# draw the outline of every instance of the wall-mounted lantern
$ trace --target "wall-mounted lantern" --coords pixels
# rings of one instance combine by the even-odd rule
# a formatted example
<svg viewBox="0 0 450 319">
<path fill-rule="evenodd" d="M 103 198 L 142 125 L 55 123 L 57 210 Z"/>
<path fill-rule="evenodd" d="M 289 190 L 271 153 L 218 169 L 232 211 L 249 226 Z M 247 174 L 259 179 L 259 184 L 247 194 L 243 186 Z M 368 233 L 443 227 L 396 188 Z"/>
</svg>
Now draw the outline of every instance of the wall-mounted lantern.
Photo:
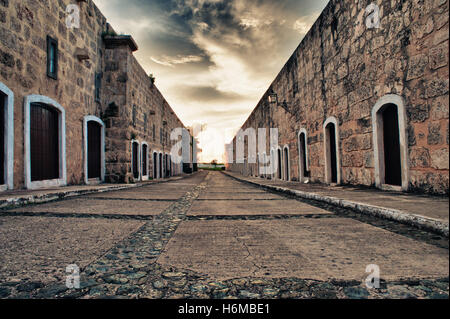
<svg viewBox="0 0 450 319">
<path fill-rule="evenodd" d="M 272 104 L 276 104 L 278 103 L 277 94 L 273 92 L 269 94 L 269 103 Z"/>
</svg>

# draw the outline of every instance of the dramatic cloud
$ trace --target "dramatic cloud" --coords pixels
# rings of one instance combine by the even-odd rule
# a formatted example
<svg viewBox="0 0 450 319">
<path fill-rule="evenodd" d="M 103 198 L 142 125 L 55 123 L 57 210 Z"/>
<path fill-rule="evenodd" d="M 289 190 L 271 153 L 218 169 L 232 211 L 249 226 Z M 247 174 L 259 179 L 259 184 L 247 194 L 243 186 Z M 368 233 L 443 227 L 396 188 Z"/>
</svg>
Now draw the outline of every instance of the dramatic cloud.
<svg viewBox="0 0 450 319">
<path fill-rule="evenodd" d="M 147 72 L 155 75 L 157 85 L 175 111 L 187 126 L 198 122 L 207 123 L 207 130 L 201 138 L 202 160 L 209 161 L 215 158 L 221 160 L 223 149 L 220 141 L 227 142 L 244 122 L 276 75 L 305 35 L 328 1 L 323 0 L 129 0 L 94 0 L 116 31 L 133 35 L 139 46 L 136 56 Z"/>
</svg>

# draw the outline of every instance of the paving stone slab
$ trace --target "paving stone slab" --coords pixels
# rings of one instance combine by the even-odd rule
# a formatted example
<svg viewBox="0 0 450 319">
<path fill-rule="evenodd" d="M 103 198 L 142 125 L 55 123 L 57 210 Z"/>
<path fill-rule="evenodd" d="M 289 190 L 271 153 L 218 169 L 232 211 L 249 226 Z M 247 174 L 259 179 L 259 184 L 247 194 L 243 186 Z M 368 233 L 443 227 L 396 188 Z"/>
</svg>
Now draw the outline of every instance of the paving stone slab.
<svg viewBox="0 0 450 319">
<path fill-rule="evenodd" d="M 208 193 L 237 194 L 243 193 L 247 194 L 267 194 L 268 192 L 261 189 L 255 188 L 238 187 L 237 186 L 235 187 L 227 188 L 229 187 L 220 188 L 211 188 L 210 186 L 206 192 Z"/>
<path fill-rule="evenodd" d="M 292 214 L 296 215 L 301 214 L 332 214 L 332 213 L 316 207 L 294 200 L 234 200 L 198 201 L 194 202 L 188 214 L 192 216 L 199 215 L 265 215 L 282 214 L 287 215 Z"/>
<path fill-rule="evenodd" d="M 135 192 L 129 191 L 111 192 L 100 194 L 96 194 L 88 195 L 88 197 L 99 198 L 124 199 L 150 200 L 154 199 L 169 200 L 176 200 L 182 197 L 186 192 L 162 190 L 156 191 Z"/>
<path fill-rule="evenodd" d="M 448 298 L 448 269 L 443 277 L 425 279 L 433 273 L 428 271 L 430 260 L 436 260 L 435 272 L 442 275 L 442 248 L 448 264 L 448 241 L 429 233 L 392 222 L 354 214 L 322 202 L 317 207 L 333 212 L 333 214 L 275 215 L 233 215 L 185 216 L 191 204 L 210 187 L 202 183 L 156 216 L 150 216 L 145 224 L 87 266 L 82 268 L 81 279 L 81 289 L 68 290 L 60 279 L 56 278 L 48 284 L 35 276 L 19 279 L 7 273 L 8 280 L 0 282 L 0 298 L 80 298 L 84 299 L 101 298 L 193 298 L 197 299 L 222 298 L 232 299 L 277 298 L 350 298 L 354 299 L 371 298 Z M 381 270 L 382 284 L 380 289 L 367 289 L 364 283 L 366 269 L 360 270 L 362 264 L 374 256 L 386 262 Z M 321 275 L 330 273 L 335 274 L 335 266 L 352 278 L 356 272 L 360 280 L 343 280 L 339 279 L 317 280 L 301 277 L 309 272 Z M 399 263 L 396 275 L 406 269 L 404 279 L 385 281 L 383 271 L 399 260 L 419 260 L 409 265 Z M 47 234 L 33 237 L 33 243 L 28 244 L 21 238 L 39 230 L 42 224 L 34 223 L 36 227 L 19 233 L 19 241 L 39 253 L 39 246 L 34 243 L 41 240 L 51 242 Z M 220 275 L 233 273 L 231 278 L 222 280 L 203 271 L 218 271 Z M 406 279 L 411 272 L 425 277 L 418 279 Z M 188 180 L 201 182 L 205 176 L 199 174 Z M 216 175 L 209 174 L 205 181 L 215 181 Z M 111 230 L 123 230 L 122 224 L 116 224 Z M 90 215 L 85 214 L 83 220 L 91 224 Z M 66 227 L 69 235 L 78 226 Z M 65 218 L 45 218 L 44 220 L 71 220 Z M 6 234 L 1 240 L 7 237 L 15 240 L 14 236 Z M 14 247 L 14 253 L 18 254 L 21 248 Z M 195 269 L 200 263 L 204 264 L 199 271 Z M 112 222 L 102 215 L 102 221 Z M 9 215 L 5 220 L 18 217 Z M 162 260 L 169 255 L 167 264 Z M 311 200 L 304 202 L 316 206 Z M 44 225 L 48 228 L 52 234 L 52 226 Z M 0 234 L 3 225 L 0 218 Z M 320 259 L 326 258 L 324 262 L 316 262 Z M 113 217 L 126 218 L 118 214 Z M 18 221 L 17 225 L 28 224 Z M 3 253 L 0 248 L 0 262 Z M 195 236 L 202 237 L 197 242 Z M 91 229 L 85 229 L 91 235 Z M 323 264 L 322 268 L 315 267 Z"/>
<path fill-rule="evenodd" d="M 173 203 L 169 201 L 165 202 L 161 201 L 144 201 L 122 200 L 111 200 L 105 199 L 103 200 L 78 198 L 69 200 L 54 202 L 31 206 L 28 206 L 11 210 L 7 212 L 14 212 L 21 213 L 25 212 L 30 213 L 51 213 L 90 214 L 106 214 L 139 215 L 157 215 Z"/>
<path fill-rule="evenodd" d="M 373 263 L 380 267 L 381 277 L 386 280 L 398 280 L 404 278 L 444 278 L 449 276 L 449 250 L 424 243 L 347 218 L 328 219 L 312 220 L 305 219 L 260 221 L 187 221 L 180 225 L 158 261 L 163 265 L 193 270 L 221 280 L 243 277 L 258 277 L 271 278 L 294 277 L 321 280 L 356 280 L 361 283 L 367 276 L 366 267 Z"/>
<path fill-rule="evenodd" d="M 100 257 L 122 240 L 140 228 L 144 223 L 139 221 L 98 219 L 92 220 L 73 218 L 18 217 L 0 217 L 0 286 L 6 282 L 26 282 L 30 281 L 43 283 L 55 281 L 65 285 L 66 267 L 71 264 L 77 264 L 81 269 L 94 260 Z"/>
<path fill-rule="evenodd" d="M 430 230 L 448 237 L 449 229 L 449 203 L 448 196 L 434 196 L 385 191 L 375 189 L 361 188 L 350 186 L 332 186 L 321 184 L 304 184 L 296 182 L 278 181 L 267 180 L 250 177 L 245 177 L 239 174 L 232 172 L 225 172 L 221 175 L 232 177 L 234 181 L 239 180 L 248 184 L 261 186 L 284 193 L 294 194 L 299 197 L 318 200 L 325 202 L 329 202 L 340 207 L 352 207 L 362 213 L 376 216 L 392 220 L 419 228 Z"/>
<path fill-rule="evenodd" d="M 265 192 L 265 193 L 235 192 L 205 192 L 200 195 L 198 199 L 221 200 L 219 199 L 232 200 L 285 200 L 286 198 L 282 196 Z"/>
</svg>

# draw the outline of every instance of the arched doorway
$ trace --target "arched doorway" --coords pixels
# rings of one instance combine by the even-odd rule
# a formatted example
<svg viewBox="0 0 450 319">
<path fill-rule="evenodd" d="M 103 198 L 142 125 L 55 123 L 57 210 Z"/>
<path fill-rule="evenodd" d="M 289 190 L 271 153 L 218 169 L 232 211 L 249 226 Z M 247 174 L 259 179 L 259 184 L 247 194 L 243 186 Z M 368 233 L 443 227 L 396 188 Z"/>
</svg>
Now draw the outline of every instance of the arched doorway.
<svg viewBox="0 0 450 319">
<path fill-rule="evenodd" d="M 94 121 L 89 121 L 87 124 L 87 135 L 88 157 L 87 155 L 88 163 L 88 179 L 101 179 L 101 170 L 102 136 L 102 126 L 98 123 Z"/>
<path fill-rule="evenodd" d="M 144 180 L 148 180 L 148 174 L 149 176 L 148 169 L 148 147 L 147 143 L 143 142 L 142 145 L 142 167 L 141 169 L 142 173 L 142 179 Z"/>
<path fill-rule="evenodd" d="M 158 178 L 163 178 L 163 157 L 162 153 L 159 153 L 158 164 L 159 162 L 159 167 Z"/>
<path fill-rule="evenodd" d="M 165 154 L 163 154 L 163 178 L 166 178 L 167 176 L 167 155 Z"/>
<path fill-rule="evenodd" d="M 49 105 L 38 103 L 32 103 L 30 109 L 31 120 L 30 123 L 31 162 L 31 181 L 55 180 L 59 178 L 59 147 L 58 134 L 59 130 L 58 115 L 58 111 Z"/>
<path fill-rule="evenodd" d="M 300 181 L 304 181 L 305 180 L 310 176 L 309 171 L 307 156 L 307 137 L 306 130 L 301 130 L 298 138 L 299 152 L 299 173 Z"/>
<path fill-rule="evenodd" d="M 282 179 L 282 156 L 281 149 L 278 149 L 277 152 L 277 177 L 278 179 Z"/>
<path fill-rule="evenodd" d="M 165 168 L 166 174 L 166 178 L 170 177 L 169 159 L 169 155 L 167 154 L 165 155 L 166 161 L 165 160 L 166 165 Z"/>
<path fill-rule="evenodd" d="M 63 186 L 67 184 L 66 161 L 65 120 L 65 111 L 63 107 L 48 97 L 37 95 L 30 95 L 25 98 L 25 111 L 24 135 L 25 157 L 25 184 L 27 189 L 36 189 L 44 187 Z"/>
<path fill-rule="evenodd" d="M 100 118 L 90 115 L 84 117 L 84 159 L 85 179 L 85 183 L 88 184 L 93 181 L 98 182 L 104 181 L 105 173 L 104 174 L 105 164 L 105 147 L 104 141 L 105 127 L 103 122 Z"/>
<path fill-rule="evenodd" d="M 386 187 L 401 190 L 407 190 L 409 182 L 407 156 L 407 148 L 406 113 L 403 101 L 401 97 L 397 95 L 386 95 L 377 102 L 372 111 L 373 138 L 374 144 L 375 170 L 375 181 L 377 186 L 381 188 Z"/>
<path fill-rule="evenodd" d="M 12 91 L 2 83 L 0 81 L 0 191 L 9 189 L 13 189 L 14 157 L 14 95 Z"/>
<path fill-rule="evenodd" d="M 4 185 L 5 183 L 6 170 L 5 159 L 6 155 L 4 151 L 5 149 L 5 137 L 7 133 L 5 127 L 6 127 L 5 122 L 5 116 L 6 110 L 5 112 L 6 102 L 6 96 L 1 90 L 0 92 L 0 185 Z"/>
<path fill-rule="evenodd" d="M 135 180 L 138 180 L 140 176 L 139 171 L 139 143 L 136 141 L 132 141 L 132 173 Z"/>
<path fill-rule="evenodd" d="M 154 152 L 153 155 L 153 178 L 156 179 L 158 178 L 158 156 L 156 152 Z"/>
<path fill-rule="evenodd" d="M 290 181 L 290 163 L 289 152 L 289 148 L 286 146 L 284 149 L 284 178 L 286 181 Z"/>
<path fill-rule="evenodd" d="M 396 105 L 392 104 L 386 104 L 380 112 L 383 124 L 383 145 L 385 173 L 385 183 L 389 185 L 401 186 L 401 171 L 400 148 L 399 136 L 398 113 Z"/>
<path fill-rule="evenodd" d="M 336 184 L 340 183 L 339 158 L 338 140 L 339 141 L 338 135 L 337 120 L 332 117 L 327 120 L 324 125 L 324 134 L 325 156 L 326 163 L 325 172 L 326 182 L 329 183 Z"/>
</svg>

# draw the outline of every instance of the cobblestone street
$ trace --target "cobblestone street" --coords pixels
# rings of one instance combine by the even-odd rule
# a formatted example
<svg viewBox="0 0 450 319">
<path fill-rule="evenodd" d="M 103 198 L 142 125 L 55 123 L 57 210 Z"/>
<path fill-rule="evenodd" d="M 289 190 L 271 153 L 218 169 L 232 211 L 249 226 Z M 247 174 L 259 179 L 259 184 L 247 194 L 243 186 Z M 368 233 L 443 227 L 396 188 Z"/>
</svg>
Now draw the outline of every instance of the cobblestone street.
<svg viewBox="0 0 450 319">
<path fill-rule="evenodd" d="M 316 202 L 291 198 L 239 182 L 219 172 L 200 172 L 195 175 L 171 182 L 144 186 L 137 189 L 115 191 L 20 208 L 1 212 L 0 223 L 0 298 L 9 298 L 226 298 L 448 298 L 449 285 L 448 276 L 449 268 L 448 239 L 393 222 L 360 215 L 351 211 Z M 81 289 L 67 289 L 66 284 L 66 267 L 71 264 L 77 264 L 81 270 Z M 369 289 L 365 286 L 366 268 L 369 264 L 379 265 L 381 274 L 381 288 Z"/>
</svg>

